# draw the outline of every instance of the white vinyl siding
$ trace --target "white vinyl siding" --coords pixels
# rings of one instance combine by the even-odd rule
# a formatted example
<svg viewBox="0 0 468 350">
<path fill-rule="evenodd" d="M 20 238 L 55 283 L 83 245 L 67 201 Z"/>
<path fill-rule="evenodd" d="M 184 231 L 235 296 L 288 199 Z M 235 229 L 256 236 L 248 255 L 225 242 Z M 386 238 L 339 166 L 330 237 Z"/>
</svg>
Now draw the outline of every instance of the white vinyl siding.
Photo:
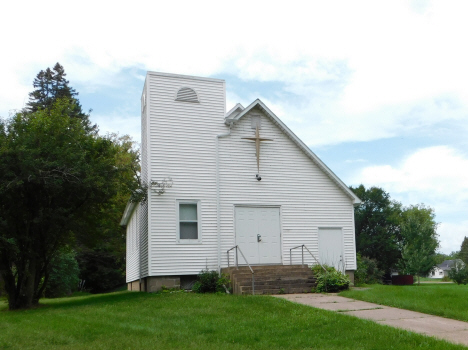
<svg viewBox="0 0 468 350">
<path fill-rule="evenodd" d="M 227 131 L 224 124 L 225 102 L 225 88 L 224 81 L 219 80 L 170 75 L 149 72 L 147 76 L 148 148 L 148 178 L 159 182 L 166 177 L 171 177 L 174 185 L 161 195 L 149 191 L 149 272 L 151 276 L 174 275 L 196 275 L 204 268 L 217 269 L 216 187 L 216 159 L 215 155 L 216 135 Z M 199 237 L 201 241 L 197 244 L 183 244 L 178 235 L 178 203 L 181 199 L 199 203 Z M 193 103 L 174 101 L 178 91 L 184 86 L 196 91 L 200 103 Z"/>
<path fill-rule="evenodd" d="M 140 234 L 140 255 L 141 273 L 141 277 L 148 277 L 148 234 L 149 230 L 148 221 L 148 203 L 141 203 L 139 210 Z M 144 104 L 144 106 L 141 117 L 142 132 L 141 139 L 142 147 L 141 154 L 142 158 L 141 165 L 141 179 L 144 183 L 148 183 L 148 156 L 147 152 L 148 148 L 147 144 L 148 142 L 148 126 L 147 128 L 148 121 L 147 114 L 148 116 L 147 99 L 147 82 L 145 81 L 142 97 Z"/>
<path fill-rule="evenodd" d="M 160 181 L 167 177 L 172 177 L 173 185 L 162 196 L 150 191 L 148 195 L 147 243 L 148 261 L 147 272 L 149 276 L 180 275 L 197 275 L 203 268 L 216 269 L 218 257 L 216 187 L 216 136 L 228 132 L 228 127 L 224 124 L 225 104 L 225 81 L 148 72 L 145 86 L 147 106 L 142 143 L 142 179 Z M 343 233 L 343 247 L 347 269 L 355 269 L 354 210 L 351 198 L 302 151 L 273 121 L 258 110 L 253 110 L 232 127 L 230 136 L 219 138 L 221 257 L 221 266 L 227 266 L 227 250 L 235 245 L 235 206 L 263 207 L 261 206 L 280 207 L 281 253 L 282 264 L 289 264 L 289 249 L 297 245 L 304 244 L 318 257 L 318 228 L 341 228 Z M 179 204 L 181 200 L 198 204 L 198 244 L 180 244 L 179 233 Z M 241 138 L 254 136 L 255 130 L 252 125 L 261 125 L 260 137 L 274 140 L 260 143 L 260 169 L 261 181 L 256 181 L 257 167 L 255 143 Z M 190 87 L 196 92 L 201 103 L 190 103 L 174 101 L 181 87 Z M 292 263 L 300 263 L 300 254 L 297 250 Z M 314 260 L 306 254 L 306 263 L 313 264 Z"/>
<path fill-rule="evenodd" d="M 131 282 L 139 279 L 140 263 L 139 235 L 140 230 L 139 217 L 139 206 L 137 205 L 133 212 L 129 221 L 126 228 L 126 282 Z"/>
<path fill-rule="evenodd" d="M 355 269 L 354 210 L 351 198 L 281 131 L 272 121 L 259 110 L 253 110 L 232 127 L 231 136 L 220 139 L 220 177 L 222 248 L 222 266 L 227 266 L 226 250 L 234 246 L 235 240 L 232 231 L 234 224 L 234 205 L 277 205 L 281 207 L 282 242 L 283 264 L 289 264 L 290 248 L 303 244 L 318 258 L 318 228 L 342 228 L 346 269 Z M 241 138 L 254 136 L 251 119 L 252 116 L 261 118 L 260 137 L 274 140 L 260 143 L 260 169 L 261 181 L 256 180 L 257 169 L 255 143 Z M 293 263 L 300 263 L 300 248 L 293 255 Z M 304 258 L 307 264 L 314 264 L 313 258 L 307 253 Z"/>
</svg>

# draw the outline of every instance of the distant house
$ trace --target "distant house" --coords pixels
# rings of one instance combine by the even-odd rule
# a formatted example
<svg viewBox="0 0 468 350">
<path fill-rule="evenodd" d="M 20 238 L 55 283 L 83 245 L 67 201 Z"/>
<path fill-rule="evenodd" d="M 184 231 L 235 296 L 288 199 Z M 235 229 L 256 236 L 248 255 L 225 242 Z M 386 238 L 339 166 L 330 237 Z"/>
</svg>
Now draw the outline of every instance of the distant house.
<svg viewBox="0 0 468 350">
<path fill-rule="evenodd" d="M 438 266 L 435 266 L 433 270 L 429 273 L 428 278 L 443 278 L 444 276 L 444 270 Z M 447 272 L 448 274 L 448 271 Z"/>
<path fill-rule="evenodd" d="M 300 264 L 304 253 L 304 263 L 310 265 L 318 263 L 333 265 L 347 273 L 352 279 L 356 265 L 354 208 L 361 200 L 258 98 L 245 108 L 239 104 L 226 113 L 226 94 L 224 80 L 152 72 L 148 72 L 141 99 L 142 133 L 142 180 L 150 185 L 147 202 L 141 204 L 129 203 L 120 224 L 127 227 L 127 283 L 130 290 L 154 292 L 163 286 L 172 287 L 183 285 L 204 269 L 219 270 L 235 262 L 238 248 L 239 264 L 264 265 L 281 265 Z M 317 258 L 311 257 L 306 248 Z"/>
<path fill-rule="evenodd" d="M 453 260 L 446 260 L 440 264 L 435 267 L 433 271 L 429 274 L 428 278 L 442 278 L 446 276 L 448 276 L 450 269 L 454 266 L 456 262 L 458 262 L 464 265 L 463 261 L 459 259 L 455 259 Z"/>
</svg>

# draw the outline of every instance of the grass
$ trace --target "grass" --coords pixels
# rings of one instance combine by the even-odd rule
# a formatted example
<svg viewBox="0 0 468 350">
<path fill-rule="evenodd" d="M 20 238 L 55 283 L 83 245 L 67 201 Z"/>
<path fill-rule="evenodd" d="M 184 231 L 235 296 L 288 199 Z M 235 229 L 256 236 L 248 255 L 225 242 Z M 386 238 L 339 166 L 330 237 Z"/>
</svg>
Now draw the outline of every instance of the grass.
<svg viewBox="0 0 468 350">
<path fill-rule="evenodd" d="M 441 279 L 443 278 L 433 278 L 425 277 L 421 277 L 418 279 L 422 282 L 434 282 L 432 283 L 446 282 Z M 414 278 L 415 282 L 413 283 L 417 283 L 417 278 Z M 448 280 L 447 282 L 449 282 Z"/>
<path fill-rule="evenodd" d="M 351 290 L 340 293 L 341 296 L 375 303 L 383 305 L 391 306 L 425 313 L 468 322 L 468 285 L 445 284 L 437 283 L 432 284 L 426 283 L 419 285 L 400 286 L 386 285 L 376 285 L 366 286 L 370 289 L 360 290 Z"/>
<path fill-rule="evenodd" d="M 201 295 L 188 293 L 170 293 L 156 294 L 121 292 L 109 294 L 86 296 L 42 301 L 42 306 L 36 309 L 10 312 L 6 310 L 6 305 L 0 306 L 0 349 L 202 349 L 412 349 L 416 347 L 426 349 L 466 349 L 461 346 L 337 313 L 292 303 L 282 299 L 264 296 Z"/>
</svg>

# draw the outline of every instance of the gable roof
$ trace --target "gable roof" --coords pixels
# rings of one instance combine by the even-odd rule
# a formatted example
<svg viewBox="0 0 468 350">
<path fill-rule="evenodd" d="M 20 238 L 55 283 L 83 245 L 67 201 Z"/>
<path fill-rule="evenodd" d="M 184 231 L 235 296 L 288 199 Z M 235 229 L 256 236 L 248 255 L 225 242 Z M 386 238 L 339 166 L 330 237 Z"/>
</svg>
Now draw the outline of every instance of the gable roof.
<svg viewBox="0 0 468 350">
<path fill-rule="evenodd" d="M 228 112 L 225 118 L 225 123 L 228 125 L 232 125 L 236 123 L 244 116 L 254 109 L 258 108 L 278 126 L 301 150 L 333 181 L 353 200 L 353 204 L 357 205 L 362 202 L 316 155 L 311 151 L 309 147 L 305 144 L 259 99 L 257 99 L 247 107 L 238 113 L 234 113 L 240 109 L 238 106 L 242 107 L 242 105 L 238 104 Z"/>
<path fill-rule="evenodd" d="M 225 118 L 231 119 L 235 117 L 245 109 L 240 103 L 237 103 L 228 113 L 227 111 Z"/>
<path fill-rule="evenodd" d="M 452 260 L 445 260 L 440 264 L 436 266 L 445 271 L 450 270 L 455 264 L 457 262 L 464 265 L 463 261 L 460 259 L 456 259 Z"/>
</svg>

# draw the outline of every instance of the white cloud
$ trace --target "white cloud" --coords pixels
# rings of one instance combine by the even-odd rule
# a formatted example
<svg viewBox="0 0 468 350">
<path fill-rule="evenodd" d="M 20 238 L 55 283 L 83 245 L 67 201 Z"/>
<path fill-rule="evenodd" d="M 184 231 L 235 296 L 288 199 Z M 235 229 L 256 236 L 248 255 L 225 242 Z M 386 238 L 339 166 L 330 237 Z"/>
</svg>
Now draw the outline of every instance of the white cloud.
<svg viewBox="0 0 468 350">
<path fill-rule="evenodd" d="M 118 130 L 120 130 L 119 134 L 123 135 L 125 134 L 131 136 L 133 141 L 140 142 L 141 138 L 141 120 L 140 116 L 136 116 L 124 117 L 117 115 L 100 115 L 92 114 L 92 122 L 98 125 L 99 129 L 99 133 L 102 135 L 109 133 L 114 133 Z"/>
<path fill-rule="evenodd" d="M 310 3 L 291 1 L 286 6 L 264 1 L 252 2 L 238 1 L 235 6 L 224 7 L 218 2 L 210 1 L 165 3 L 144 1 L 128 2 L 116 1 L 110 7 L 106 2 L 84 1 L 69 11 L 63 11 L 63 2 L 52 1 L 30 2 L 10 2 L 4 6 L 4 13 L 10 14 L 2 19 L 0 30 L 11 35 L 2 36 L 2 48 L 9 54 L 2 55 L 1 75 L 10 72 L 10 85 L 17 94 L 16 103 L 20 105 L 25 92 L 37 71 L 60 61 L 68 71 L 71 80 L 96 84 L 109 85 L 123 67 L 136 66 L 146 69 L 197 75 L 214 75 L 224 72 L 235 74 L 244 79 L 285 82 L 291 90 L 300 93 L 307 81 L 329 81 L 343 78 L 331 69 L 337 61 L 347 65 L 352 75 L 343 87 L 341 98 L 332 102 L 341 106 L 336 112 L 340 116 L 376 111 L 397 103 L 408 103 L 448 93 L 467 98 L 465 86 L 468 76 L 468 53 L 461 44 L 468 27 L 464 17 L 468 5 L 464 2 L 435 2 L 428 6 L 412 6 L 404 1 L 394 1 L 387 3 L 368 1 L 353 2 L 341 1 Z M 5 92 L 0 91 L 0 100 L 5 100 Z"/>
<path fill-rule="evenodd" d="M 381 184 L 392 193 L 412 193 L 413 196 L 421 195 L 421 198 L 430 199 L 432 205 L 439 202 L 456 205 L 464 204 L 468 206 L 468 160 L 466 156 L 447 146 L 436 146 L 422 149 L 407 157 L 399 166 L 395 167 L 388 165 L 367 167 L 363 169 L 361 176 L 364 183 L 376 183 Z"/>
<path fill-rule="evenodd" d="M 464 234 L 468 236 L 468 229 L 467 222 L 459 218 L 466 218 L 468 211 L 468 156 L 448 146 L 436 146 L 418 150 L 409 156 L 396 166 L 386 165 L 365 167 L 356 177 L 354 183 L 362 183 L 368 186 L 378 186 L 389 192 L 392 198 L 400 201 L 405 205 L 423 203 L 435 209 L 436 220 L 441 223 L 439 231 L 443 249 L 447 252 L 458 249 L 455 242 Z"/>
<path fill-rule="evenodd" d="M 443 240 L 441 241 L 440 250 L 441 251 L 447 254 L 451 252 L 460 250 L 461 244 L 465 236 L 468 236 L 468 221 L 463 221 L 458 223 L 441 223 L 438 228 L 438 232 L 441 238 L 443 236 Z"/>
</svg>

